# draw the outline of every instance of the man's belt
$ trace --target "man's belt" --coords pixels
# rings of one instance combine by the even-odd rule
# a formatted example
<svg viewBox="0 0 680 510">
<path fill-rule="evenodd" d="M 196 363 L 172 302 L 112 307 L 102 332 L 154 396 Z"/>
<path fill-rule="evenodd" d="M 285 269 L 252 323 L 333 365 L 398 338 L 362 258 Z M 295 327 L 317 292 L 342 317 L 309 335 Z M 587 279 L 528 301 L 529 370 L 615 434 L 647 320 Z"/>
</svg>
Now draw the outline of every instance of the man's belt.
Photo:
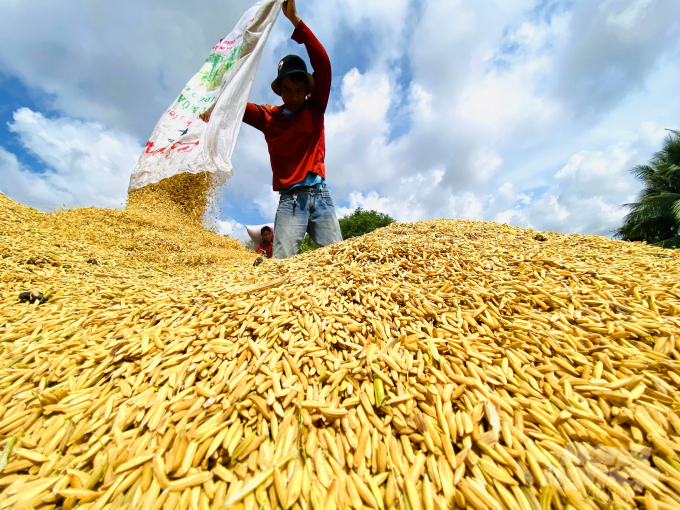
<svg viewBox="0 0 680 510">
<path fill-rule="evenodd" d="M 297 186 L 280 191 L 281 194 L 289 194 L 293 193 L 306 192 L 314 190 L 319 190 L 327 188 L 325 183 L 319 183 L 311 186 Z"/>
</svg>

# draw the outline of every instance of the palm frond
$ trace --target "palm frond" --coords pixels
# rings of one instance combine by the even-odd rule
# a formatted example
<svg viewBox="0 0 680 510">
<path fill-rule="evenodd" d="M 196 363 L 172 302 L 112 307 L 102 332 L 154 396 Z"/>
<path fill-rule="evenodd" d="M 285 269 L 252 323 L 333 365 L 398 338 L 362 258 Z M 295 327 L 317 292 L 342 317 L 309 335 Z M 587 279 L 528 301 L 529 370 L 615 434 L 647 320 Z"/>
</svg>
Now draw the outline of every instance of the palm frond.
<svg viewBox="0 0 680 510">
<path fill-rule="evenodd" d="M 680 224 L 680 199 L 679 199 L 674 202 L 672 209 L 675 219 L 678 224 Z"/>
<path fill-rule="evenodd" d="M 627 240 L 640 240 L 648 242 L 659 242 L 677 236 L 680 223 L 680 131 L 671 131 L 661 150 L 655 153 L 647 165 L 638 165 L 630 171 L 644 186 L 636 202 L 623 205 L 630 210 L 624 219 L 624 224 L 616 232 L 617 237 Z"/>
</svg>

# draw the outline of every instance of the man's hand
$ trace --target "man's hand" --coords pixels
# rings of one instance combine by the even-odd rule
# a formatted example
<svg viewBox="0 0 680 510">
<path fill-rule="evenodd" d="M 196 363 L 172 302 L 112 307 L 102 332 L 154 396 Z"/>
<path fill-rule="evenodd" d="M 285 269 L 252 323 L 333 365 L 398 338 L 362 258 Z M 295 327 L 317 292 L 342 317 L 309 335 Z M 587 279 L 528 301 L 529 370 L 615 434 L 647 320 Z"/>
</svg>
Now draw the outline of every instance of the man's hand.
<svg viewBox="0 0 680 510">
<path fill-rule="evenodd" d="M 216 103 L 212 103 L 214 104 L 207 110 L 203 113 L 199 115 L 199 118 L 203 121 L 207 123 L 210 119 L 213 110 Z"/>
<path fill-rule="evenodd" d="M 290 20 L 295 27 L 300 23 L 301 19 L 298 15 L 296 9 L 296 5 L 295 0 L 286 0 L 283 4 L 283 12 L 286 17 Z"/>
</svg>

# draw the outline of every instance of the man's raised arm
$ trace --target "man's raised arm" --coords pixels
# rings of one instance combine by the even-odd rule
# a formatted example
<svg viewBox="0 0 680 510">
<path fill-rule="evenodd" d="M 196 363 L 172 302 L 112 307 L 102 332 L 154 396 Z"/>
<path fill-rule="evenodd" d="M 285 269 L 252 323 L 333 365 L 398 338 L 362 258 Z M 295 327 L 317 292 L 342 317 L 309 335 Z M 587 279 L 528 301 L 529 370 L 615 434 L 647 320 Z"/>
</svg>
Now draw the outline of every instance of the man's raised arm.
<svg viewBox="0 0 680 510">
<path fill-rule="evenodd" d="M 315 89 L 311 96 L 312 101 L 324 112 L 328 103 L 330 93 L 332 76 L 330 60 L 323 46 L 297 14 L 295 0 L 289 0 L 283 3 L 283 10 L 284 14 L 291 22 L 296 27 L 291 39 L 299 43 L 304 44 L 308 53 L 311 65 L 314 71 Z"/>
<path fill-rule="evenodd" d="M 244 122 L 259 130 L 263 132 L 265 123 L 265 116 L 262 107 L 258 105 L 248 102 L 244 113 L 243 122 Z M 205 122 L 209 121 L 216 103 L 216 101 L 207 111 L 199 115 L 199 118 Z"/>
</svg>

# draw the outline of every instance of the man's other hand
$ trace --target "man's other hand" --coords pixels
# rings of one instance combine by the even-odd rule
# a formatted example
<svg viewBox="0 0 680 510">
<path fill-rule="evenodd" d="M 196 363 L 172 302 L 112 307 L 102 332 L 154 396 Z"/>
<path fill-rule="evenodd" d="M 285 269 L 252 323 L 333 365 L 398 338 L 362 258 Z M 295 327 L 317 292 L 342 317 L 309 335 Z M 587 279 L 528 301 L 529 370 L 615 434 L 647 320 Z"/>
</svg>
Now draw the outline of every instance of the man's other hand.
<svg viewBox="0 0 680 510">
<path fill-rule="evenodd" d="M 296 8 L 296 4 L 295 0 L 288 0 L 283 3 L 283 12 L 286 17 L 290 20 L 296 28 L 301 20 L 297 13 Z"/>
<path fill-rule="evenodd" d="M 213 109 L 213 107 L 210 108 L 201 114 L 200 113 L 199 118 L 203 121 L 207 123 L 210 119 Z"/>
</svg>

